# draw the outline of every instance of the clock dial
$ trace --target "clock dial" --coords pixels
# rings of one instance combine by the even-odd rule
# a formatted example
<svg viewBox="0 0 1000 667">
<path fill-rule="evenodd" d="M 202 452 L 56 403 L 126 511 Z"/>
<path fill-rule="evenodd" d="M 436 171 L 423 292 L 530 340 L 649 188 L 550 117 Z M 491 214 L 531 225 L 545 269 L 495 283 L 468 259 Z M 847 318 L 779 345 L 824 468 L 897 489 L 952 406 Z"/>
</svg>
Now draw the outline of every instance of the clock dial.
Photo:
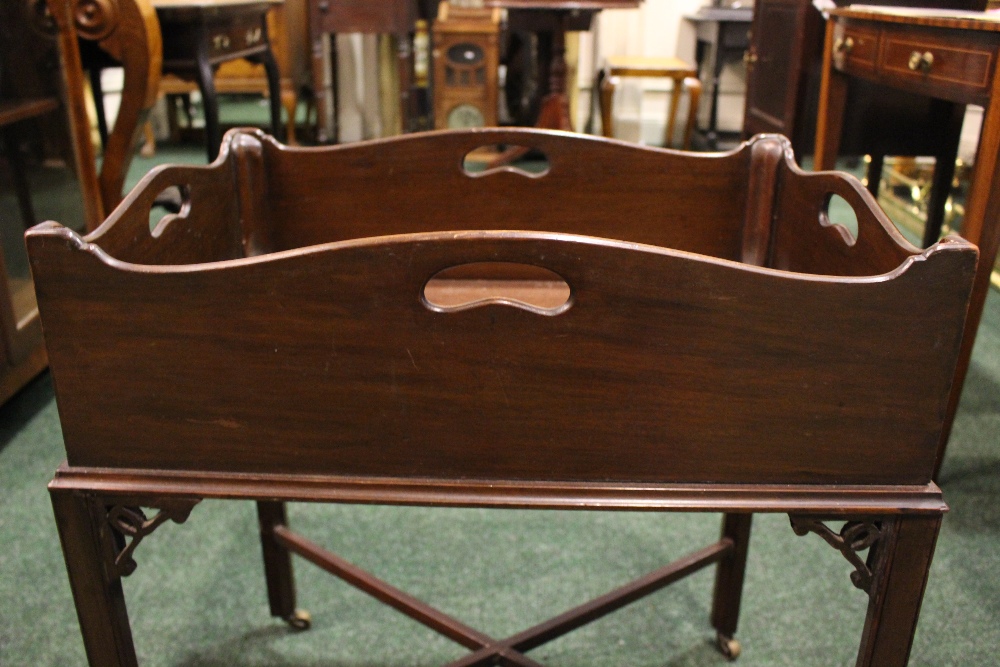
<svg viewBox="0 0 1000 667">
<path fill-rule="evenodd" d="M 447 126 L 454 129 L 485 127 L 485 120 L 481 110 L 470 104 L 461 104 L 450 111 L 448 115 Z"/>
</svg>

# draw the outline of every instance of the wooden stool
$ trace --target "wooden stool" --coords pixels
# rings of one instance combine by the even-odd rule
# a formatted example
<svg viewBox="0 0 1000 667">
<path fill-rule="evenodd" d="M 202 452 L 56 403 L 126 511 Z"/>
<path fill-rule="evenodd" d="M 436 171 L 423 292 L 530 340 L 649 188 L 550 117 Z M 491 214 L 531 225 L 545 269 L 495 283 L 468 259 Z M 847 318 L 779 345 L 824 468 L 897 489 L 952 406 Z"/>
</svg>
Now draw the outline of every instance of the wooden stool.
<svg viewBox="0 0 1000 667">
<path fill-rule="evenodd" d="M 687 89 L 690 99 L 690 107 L 681 148 L 689 149 L 701 90 L 701 86 L 695 67 L 678 58 L 668 57 L 614 56 L 608 58 L 602 71 L 599 76 L 599 89 L 603 136 L 612 138 L 612 108 L 614 93 L 620 77 L 648 77 L 671 78 L 673 82 L 669 111 L 664 140 L 664 147 L 670 147 L 674 132 L 681 91 Z"/>
</svg>

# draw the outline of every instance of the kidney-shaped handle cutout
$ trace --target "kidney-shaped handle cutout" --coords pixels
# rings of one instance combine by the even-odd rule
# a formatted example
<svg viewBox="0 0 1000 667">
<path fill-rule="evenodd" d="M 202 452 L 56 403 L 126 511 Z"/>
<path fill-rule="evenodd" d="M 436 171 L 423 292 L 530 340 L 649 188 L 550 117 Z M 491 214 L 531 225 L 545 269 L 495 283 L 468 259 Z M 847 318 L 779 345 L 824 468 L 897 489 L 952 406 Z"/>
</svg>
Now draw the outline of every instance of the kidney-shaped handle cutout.
<svg viewBox="0 0 1000 667">
<path fill-rule="evenodd" d="M 435 274 L 425 285 L 423 291 L 423 301 L 428 308 L 437 312 L 445 313 L 492 305 L 500 305 L 518 308 L 540 315 L 554 316 L 564 312 L 572 306 L 572 291 L 567 282 L 555 272 L 537 266 L 517 263 L 497 262 L 476 262 L 449 267 Z"/>
<path fill-rule="evenodd" d="M 830 193 L 826 197 L 824 205 L 820 211 L 820 224 L 825 227 L 832 227 L 839 233 L 846 245 L 853 246 L 857 241 L 860 232 L 857 214 L 851 204 L 838 194 Z"/>
<path fill-rule="evenodd" d="M 150 212 L 150 225 L 151 235 L 155 238 L 159 238 L 172 221 L 188 217 L 191 209 L 191 190 L 190 185 L 174 185 L 165 187 L 154 199 Z"/>
<path fill-rule="evenodd" d="M 463 159 L 463 169 L 468 176 L 480 177 L 502 172 L 513 173 L 531 178 L 540 178 L 548 173 L 551 165 L 547 156 L 539 149 L 525 146 L 506 144 L 494 144 L 481 146 L 467 153 Z"/>
</svg>

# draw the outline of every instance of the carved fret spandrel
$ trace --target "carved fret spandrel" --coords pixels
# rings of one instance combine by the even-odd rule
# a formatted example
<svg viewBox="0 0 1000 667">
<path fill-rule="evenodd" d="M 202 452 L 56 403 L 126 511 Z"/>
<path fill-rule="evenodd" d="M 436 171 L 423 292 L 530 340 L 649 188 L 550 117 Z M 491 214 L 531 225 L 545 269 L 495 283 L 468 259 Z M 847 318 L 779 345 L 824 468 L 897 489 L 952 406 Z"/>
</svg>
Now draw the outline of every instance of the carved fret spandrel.
<svg viewBox="0 0 1000 667">
<path fill-rule="evenodd" d="M 114 549 L 111 555 L 112 561 L 109 565 L 111 574 L 116 577 L 125 577 L 130 575 L 138 568 L 132 554 L 143 539 L 166 521 L 171 520 L 179 524 L 184 523 L 195 505 L 199 503 L 201 499 L 170 499 L 145 502 L 141 505 L 129 504 L 122 504 L 106 506 L 106 521 L 111 530 L 114 543 Z M 149 519 L 143 511 L 142 507 L 159 510 Z"/>
<path fill-rule="evenodd" d="M 887 520 L 875 520 L 847 521 L 838 533 L 825 524 L 823 519 L 809 516 L 789 515 L 792 528 L 797 535 L 803 536 L 811 532 L 817 534 L 842 554 L 856 569 L 850 576 L 853 585 L 871 595 L 874 574 L 871 566 L 874 548 L 887 531 Z M 867 562 L 861 559 L 857 553 L 869 549 Z"/>
</svg>

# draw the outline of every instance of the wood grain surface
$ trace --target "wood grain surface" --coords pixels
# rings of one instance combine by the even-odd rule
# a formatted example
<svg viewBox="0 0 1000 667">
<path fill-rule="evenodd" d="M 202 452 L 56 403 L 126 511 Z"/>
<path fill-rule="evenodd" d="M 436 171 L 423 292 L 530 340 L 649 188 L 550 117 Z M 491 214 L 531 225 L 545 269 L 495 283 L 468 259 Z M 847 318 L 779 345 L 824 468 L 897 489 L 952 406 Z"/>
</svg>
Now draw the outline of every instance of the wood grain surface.
<svg viewBox="0 0 1000 667">
<path fill-rule="evenodd" d="M 803 173 L 791 164 L 787 142 L 766 136 L 732 153 L 702 157 L 553 132 L 485 131 L 419 135 L 353 147 L 289 150 L 251 133 L 229 135 L 229 148 L 212 167 L 167 168 L 152 174 L 100 230 L 85 239 L 55 224 L 37 227 L 27 237 L 71 466 L 466 479 L 703 483 L 926 484 L 930 479 L 976 260 L 975 248 L 956 237 L 923 252 L 904 244 L 858 182 L 840 175 Z M 465 309 L 431 308 L 422 295 L 425 284 L 442 270 L 474 261 L 543 266 L 571 287 L 570 304 L 555 314 L 495 300 Z M 543 177 L 505 171 L 478 177 L 463 173 L 460 157 L 483 141 L 540 147 L 552 163 Z M 761 268 L 736 262 L 762 218 L 746 206 L 752 168 L 774 169 L 771 195 L 754 192 L 754 207 L 773 211 L 771 229 L 756 231 L 772 238 Z M 165 183 L 188 183 L 191 210 L 150 235 L 144 212 Z M 856 243 L 818 214 L 831 192 L 842 195 L 858 213 L 860 231 Z M 240 220 L 254 227 L 255 244 L 244 245 Z"/>
</svg>

